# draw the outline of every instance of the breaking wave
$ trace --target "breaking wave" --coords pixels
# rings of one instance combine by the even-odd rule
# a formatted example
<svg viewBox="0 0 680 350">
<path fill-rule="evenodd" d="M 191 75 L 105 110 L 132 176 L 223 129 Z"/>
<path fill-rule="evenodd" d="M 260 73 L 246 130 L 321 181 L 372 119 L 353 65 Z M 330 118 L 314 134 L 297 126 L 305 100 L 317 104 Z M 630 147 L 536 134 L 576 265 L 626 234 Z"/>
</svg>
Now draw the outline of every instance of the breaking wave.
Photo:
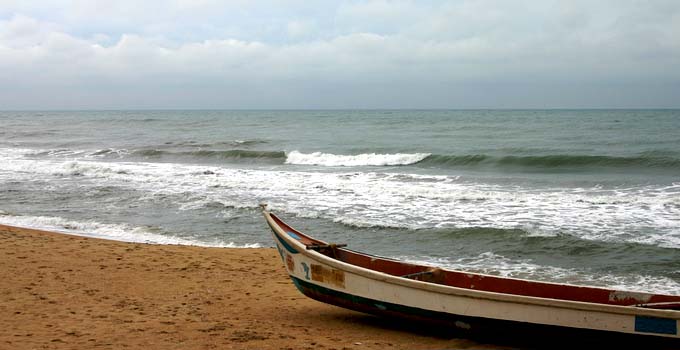
<svg viewBox="0 0 680 350">
<path fill-rule="evenodd" d="M 180 144 L 181 149 L 166 149 L 162 147 L 133 149 L 133 150 L 109 148 L 96 150 L 77 150 L 62 148 L 29 152 L 27 155 L 36 157 L 118 159 L 128 158 L 163 161 L 179 159 L 199 161 L 238 162 L 246 161 L 273 164 L 308 165 L 334 167 L 375 166 L 414 166 L 446 169 L 457 168 L 489 169 L 500 168 L 523 171 L 585 171 L 594 169 L 605 170 L 619 170 L 642 171 L 651 169 L 665 171 L 680 171 L 680 159 L 672 155 L 651 152 L 633 156 L 623 157 L 600 155 L 580 155 L 558 154 L 536 155 L 508 155 L 500 156 L 485 154 L 447 155 L 420 152 L 408 153 L 365 153 L 353 155 L 346 155 L 320 152 L 306 153 L 295 150 L 288 152 L 280 150 L 255 150 L 247 149 L 250 143 L 262 143 L 259 141 L 231 141 L 232 145 L 239 148 L 202 148 L 211 144 L 190 143 L 186 146 Z"/>
<path fill-rule="evenodd" d="M 409 165 L 417 163 L 430 156 L 430 153 L 416 153 L 410 154 L 406 153 L 386 154 L 378 154 L 374 153 L 354 155 L 340 155 L 317 152 L 307 154 L 296 151 L 292 151 L 287 154 L 286 164 L 305 165 L 336 166 L 390 166 Z"/>
</svg>

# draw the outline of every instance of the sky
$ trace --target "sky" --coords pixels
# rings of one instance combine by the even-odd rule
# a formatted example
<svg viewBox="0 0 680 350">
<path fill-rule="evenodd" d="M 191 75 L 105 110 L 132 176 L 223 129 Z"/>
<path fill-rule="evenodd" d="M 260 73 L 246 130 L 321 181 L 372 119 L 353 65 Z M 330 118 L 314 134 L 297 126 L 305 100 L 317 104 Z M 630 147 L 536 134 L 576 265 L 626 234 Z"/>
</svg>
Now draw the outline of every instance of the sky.
<svg viewBox="0 0 680 350">
<path fill-rule="evenodd" d="M 343 1 L 247 1 L 179 0 L 170 1 L 24 0 L 0 0 L 0 110 L 25 109 L 306 109 L 383 108 L 680 108 L 680 1 L 582 0 L 563 1 L 559 0 Z"/>
</svg>

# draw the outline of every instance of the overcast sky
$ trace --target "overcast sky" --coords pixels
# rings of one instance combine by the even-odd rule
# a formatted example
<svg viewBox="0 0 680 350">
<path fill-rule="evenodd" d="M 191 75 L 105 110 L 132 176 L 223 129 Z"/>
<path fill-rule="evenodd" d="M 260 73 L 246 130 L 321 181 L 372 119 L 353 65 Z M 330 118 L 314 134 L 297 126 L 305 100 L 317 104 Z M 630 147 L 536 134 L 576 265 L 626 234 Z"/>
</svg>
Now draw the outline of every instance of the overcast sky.
<svg viewBox="0 0 680 350">
<path fill-rule="evenodd" d="M 456 1 L 227 1 L 193 0 L 157 1 L 122 0 L 114 1 L 74 0 L 10 1 L 0 0 L 0 109 L 263 108 L 680 108 L 680 1 L 580 1 L 511 0 Z"/>
</svg>

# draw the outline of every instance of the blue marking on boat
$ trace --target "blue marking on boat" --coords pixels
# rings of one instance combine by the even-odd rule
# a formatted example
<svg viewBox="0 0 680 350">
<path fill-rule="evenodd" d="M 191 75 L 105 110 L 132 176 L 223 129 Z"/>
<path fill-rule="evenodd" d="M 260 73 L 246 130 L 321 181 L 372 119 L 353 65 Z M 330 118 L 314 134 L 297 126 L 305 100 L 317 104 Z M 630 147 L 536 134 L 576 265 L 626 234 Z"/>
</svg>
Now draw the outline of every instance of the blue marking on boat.
<svg viewBox="0 0 680 350">
<path fill-rule="evenodd" d="M 302 239 L 298 236 L 298 235 L 291 231 L 286 231 L 287 234 L 293 238 L 299 241 L 300 240 Z"/>
<path fill-rule="evenodd" d="M 673 319 L 659 318 L 655 317 L 643 316 L 635 316 L 635 331 L 640 332 L 662 334 L 666 334 L 677 335 L 677 321 Z"/>
<path fill-rule="evenodd" d="M 269 225 L 273 233 L 273 234 L 281 245 L 289 252 L 293 254 L 297 254 L 298 252 L 297 250 L 280 237 L 274 228 L 270 225 Z"/>
<path fill-rule="evenodd" d="M 305 262 L 302 262 L 301 265 L 303 267 L 305 274 L 305 278 L 308 280 L 310 280 L 309 272 L 310 270 L 308 266 Z"/>
</svg>

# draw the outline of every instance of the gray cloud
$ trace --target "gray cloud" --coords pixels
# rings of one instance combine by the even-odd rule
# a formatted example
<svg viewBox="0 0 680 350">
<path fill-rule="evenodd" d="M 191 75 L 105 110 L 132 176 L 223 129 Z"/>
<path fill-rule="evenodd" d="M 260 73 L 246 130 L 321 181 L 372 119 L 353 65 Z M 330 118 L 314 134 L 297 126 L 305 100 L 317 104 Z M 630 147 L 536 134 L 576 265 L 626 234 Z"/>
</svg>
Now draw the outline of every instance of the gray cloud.
<svg viewBox="0 0 680 350">
<path fill-rule="evenodd" d="M 33 5 L 22 2 L 6 2 L 0 11 L 0 109 L 61 108 L 436 108 L 680 107 L 680 5 L 673 1 L 615 1 L 594 3 L 582 1 L 478 1 L 432 2 L 384 1 L 322 3 L 313 5 L 300 1 L 271 3 L 235 2 L 228 5 L 211 1 L 144 2 L 143 8 L 132 2 L 96 3 L 84 2 L 69 6 L 54 1 Z"/>
</svg>

